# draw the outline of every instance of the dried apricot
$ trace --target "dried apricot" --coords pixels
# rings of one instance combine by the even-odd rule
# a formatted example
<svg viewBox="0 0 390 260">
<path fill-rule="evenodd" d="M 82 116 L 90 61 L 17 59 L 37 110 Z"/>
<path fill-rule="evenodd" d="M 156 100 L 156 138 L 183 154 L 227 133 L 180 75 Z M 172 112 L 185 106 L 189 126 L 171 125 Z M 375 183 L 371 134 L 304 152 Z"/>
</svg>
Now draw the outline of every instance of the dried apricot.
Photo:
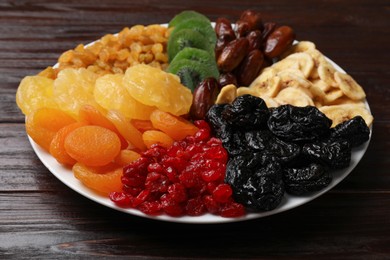
<svg viewBox="0 0 390 260">
<path fill-rule="evenodd" d="M 177 76 L 159 69 L 143 64 L 138 64 L 127 69 L 123 81 L 123 83 L 128 92 L 133 98 L 146 105 L 150 106 L 154 106 L 163 111 L 169 112 L 174 115 L 182 115 L 188 113 L 192 103 L 192 94 L 190 90 L 179 82 L 181 81 Z"/>
<path fill-rule="evenodd" d="M 155 128 L 153 126 L 151 121 L 149 120 L 141 120 L 133 119 L 130 121 L 132 125 L 136 128 L 142 133 L 148 130 L 155 130 Z"/>
<path fill-rule="evenodd" d="M 108 129 L 98 126 L 88 125 L 77 128 L 66 136 L 64 144 L 65 149 L 68 154 L 77 161 L 88 166 L 100 166 L 105 165 L 112 161 L 119 154 L 121 147 L 120 140 L 116 133 Z"/>
<path fill-rule="evenodd" d="M 16 93 L 16 102 L 18 106 L 26 116 L 33 111 L 43 107 L 54 108 L 59 107 L 53 99 L 53 87 L 54 83 L 53 79 L 48 78 L 40 76 L 26 76 L 21 81 Z"/>
<path fill-rule="evenodd" d="M 82 126 L 88 125 L 84 122 L 77 122 L 66 126 L 62 127 L 54 136 L 51 142 L 49 150 L 50 153 L 59 163 L 69 165 L 74 165 L 77 161 L 68 154 L 65 149 L 64 145 L 65 139 L 69 133 L 70 133 L 74 130 Z"/>
<path fill-rule="evenodd" d="M 152 148 L 150 147 L 154 144 L 157 144 L 166 148 L 170 147 L 173 143 L 174 141 L 170 136 L 165 133 L 161 131 L 155 130 L 147 130 L 149 131 L 145 131 L 142 136 L 145 144 L 147 147 L 148 148 Z"/>
<path fill-rule="evenodd" d="M 121 179 L 123 170 L 121 166 L 111 163 L 107 165 L 98 167 L 87 166 L 80 163 L 76 163 L 72 168 L 73 173 L 75 177 L 79 180 L 86 186 L 102 194 L 107 195 L 111 192 L 115 191 L 119 192 L 122 191 L 122 184 Z"/>
<path fill-rule="evenodd" d="M 145 105 L 141 103 L 132 97 L 128 92 L 124 86 L 122 82 L 124 75 L 122 74 L 107 74 L 97 79 L 95 84 L 94 93 L 94 97 L 97 103 L 104 108 L 108 110 L 113 109 L 117 110 L 123 114 L 127 118 L 144 119 L 142 120 L 149 119 L 151 112 L 156 108 L 154 107 Z"/>
<path fill-rule="evenodd" d="M 115 110 L 109 110 L 107 114 L 107 118 L 114 124 L 117 129 L 126 140 L 137 148 L 142 151 L 146 149 L 146 147 L 143 141 L 142 137 L 142 133 L 135 128 L 121 113 Z"/>
<path fill-rule="evenodd" d="M 154 127 L 162 131 L 168 135 L 175 140 L 180 140 L 184 139 L 187 135 L 194 135 L 198 130 L 198 128 L 190 122 L 180 117 L 175 116 L 160 110 L 156 110 L 152 112 L 150 119 Z"/>
<path fill-rule="evenodd" d="M 124 149 L 126 150 L 121 150 L 117 157 L 114 160 L 116 164 L 123 166 L 125 166 L 141 157 L 142 156 L 138 153 L 134 151 Z"/>
<path fill-rule="evenodd" d="M 120 139 L 121 143 L 121 148 L 124 149 L 128 147 L 128 143 L 116 128 L 114 124 L 101 112 L 93 106 L 89 105 L 85 105 L 80 108 L 79 113 L 79 120 L 83 122 L 86 122 L 91 125 L 95 125 L 103 127 L 108 129 L 116 133 Z"/>
<path fill-rule="evenodd" d="M 36 143 L 42 147 L 48 152 L 50 148 L 50 144 L 56 133 L 58 131 L 63 127 L 76 122 L 76 120 L 72 117 L 63 111 L 58 109 L 52 108 L 41 108 L 27 115 L 26 122 L 26 132 Z"/>
</svg>

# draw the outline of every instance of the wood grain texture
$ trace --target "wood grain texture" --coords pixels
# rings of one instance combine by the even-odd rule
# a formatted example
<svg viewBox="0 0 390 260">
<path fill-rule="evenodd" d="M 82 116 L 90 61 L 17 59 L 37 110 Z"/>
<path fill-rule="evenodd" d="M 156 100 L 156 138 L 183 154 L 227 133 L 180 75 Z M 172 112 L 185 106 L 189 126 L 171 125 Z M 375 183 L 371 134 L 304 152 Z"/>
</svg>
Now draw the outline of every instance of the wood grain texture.
<svg viewBox="0 0 390 260">
<path fill-rule="evenodd" d="M 129 1 L 125 0 L 64 0 L 60 1 L 4 0 L 0 2 L 0 259 L 88 259 L 95 258 L 112 259 L 378 259 L 390 259 L 390 253 L 390 111 L 390 79 L 389 75 L 390 45 L 389 2 L 384 0 L 279 1 L 241 0 L 218 1 L 214 0 L 187 1 L 169 0 L 164 1 L 150 0 Z M 24 126 L 24 117 L 15 103 L 15 93 L 21 79 L 27 75 L 32 75 L 55 63 L 61 53 L 82 43 L 86 44 L 108 33 L 116 33 L 126 26 L 168 22 L 175 14 L 184 9 L 192 9 L 204 13 L 212 20 L 223 16 L 235 21 L 244 9 L 254 9 L 263 12 L 264 20 L 290 25 L 295 29 L 299 40 L 312 40 L 322 52 L 352 75 L 365 89 L 370 107 L 375 118 L 372 139 L 366 154 L 351 174 L 331 191 L 309 203 L 295 209 L 274 216 L 243 222 L 213 225 L 192 225 L 161 222 L 128 215 L 102 206 L 83 197 L 63 184 L 52 175 L 37 158 L 28 141 Z"/>
</svg>

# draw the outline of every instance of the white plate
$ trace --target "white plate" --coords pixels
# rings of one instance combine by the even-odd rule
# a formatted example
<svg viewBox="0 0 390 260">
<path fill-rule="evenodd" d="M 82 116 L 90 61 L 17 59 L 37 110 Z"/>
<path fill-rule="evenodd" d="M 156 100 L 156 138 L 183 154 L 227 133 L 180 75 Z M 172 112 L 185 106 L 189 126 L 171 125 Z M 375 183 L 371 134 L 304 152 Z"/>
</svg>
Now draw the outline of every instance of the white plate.
<svg viewBox="0 0 390 260">
<path fill-rule="evenodd" d="M 57 162 L 56 159 L 38 145 L 29 137 L 29 140 L 35 152 L 44 165 L 47 167 L 52 174 L 70 188 L 87 198 L 100 204 L 125 213 L 137 216 L 161 221 L 185 223 L 202 224 L 236 222 L 264 217 L 272 215 L 286 211 L 307 203 L 325 193 L 334 187 L 350 174 L 362 158 L 368 147 L 371 138 L 372 130 L 371 128 L 370 138 L 368 141 L 359 147 L 353 149 L 349 167 L 344 169 L 332 172 L 333 178 L 330 184 L 322 190 L 305 196 L 294 196 L 286 194 L 278 207 L 273 210 L 261 212 L 251 213 L 239 218 L 225 218 L 209 214 L 193 217 L 189 216 L 177 217 L 171 217 L 166 215 L 154 216 L 147 215 L 138 210 L 119 207 L 108 198 L 97 193 L 83 185 L 79 180 L 75 178 L 70 168 L 65 167 Z M 335 67 L 335 68 L 341 72 L 346 72 L 332 61 L 328 59 Z M 367 101 L 366 105 L 369 110 L 369 108 Z"/>
</svg>

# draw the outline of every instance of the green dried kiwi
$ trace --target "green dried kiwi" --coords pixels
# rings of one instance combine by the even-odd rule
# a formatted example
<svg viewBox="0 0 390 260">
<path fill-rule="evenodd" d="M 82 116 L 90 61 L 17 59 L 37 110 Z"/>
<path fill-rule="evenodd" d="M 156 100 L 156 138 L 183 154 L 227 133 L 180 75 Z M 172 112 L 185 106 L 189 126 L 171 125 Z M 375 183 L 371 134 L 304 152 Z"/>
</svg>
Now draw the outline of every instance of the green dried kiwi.
<svg viewBox="0 0 390 260">
<path fill-rule="evenodd" d="M 171 63 L 175 63 L 179 60 L 193 60 L 198 61 L 208 67 L 210 67 L 214 66 L 217 71 L 219 69 L 218 68 L 214 55 L 210 54 L 208 51 L 196 48 L 190 47 L 185 47 L 185 48 L 178 52 L 171 62 Z"/>
<path fill-rule="evenodd" d="M 209 21 L 208 21 L 201 19 L 191 19 L 183 21 L 175 26 L 172 32 L 172 36 L 173 35 L 178 32 L 185 29 L 190 29 L 198 32 L 204 36 L 212 46 L 212 48 L 214 48 L 217 40 L 216 34 L 214 30 Z"/>
<path fill-rule="evenodd" d="M 206 61 L 195 60 L 185 59 L 175 59 L 175 62 L 170 63 L 167 71 L 171 73 L 175 74 L 179 76 L 182 84 L 187 87 L 193 92 L 197 85 L 203 80 L 209 77 L 213 77 L 217 79 L 219 75 L 218 68 L 214 64 L 210 64 Z"/>
<path fill-rule="evenodd" d="M 168 40 L 167 49 L 169 61 L 172 61 L 175 56 L 183 49 L 187 47 L 191 47 L 204 50 L 208 52 L 214 56 L 214 46 L 210 44 L 206 38 L 199 32 L 191 29 L 183 29 L 171 34 Z"/>
<path fill-rule="evenodd" d="M 191 10 L 185 10 L 173 17 L 171 21 L 169 22 L 168 27 L 173 27 L 181 23 L 186 20 L 193 19 L 202 19 L 210 23 L 210 20 L 204 15 L 198 12 Z"/>
</svg>

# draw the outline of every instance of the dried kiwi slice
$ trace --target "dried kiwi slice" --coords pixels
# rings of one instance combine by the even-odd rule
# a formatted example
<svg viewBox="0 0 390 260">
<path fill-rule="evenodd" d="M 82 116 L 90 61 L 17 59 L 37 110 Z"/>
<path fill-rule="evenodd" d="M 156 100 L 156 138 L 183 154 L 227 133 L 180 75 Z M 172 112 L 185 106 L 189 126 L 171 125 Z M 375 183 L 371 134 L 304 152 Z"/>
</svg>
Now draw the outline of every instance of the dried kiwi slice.
<svg viewBox="0 0 390 260">
<path fill-rule="evenodd" d="M 210 44 L 206 38 L 199 32 L 191 29 L 182 29 L 182 30 L 174 32 L 169 37 L 167 45 L 168 57 L 171 62 L 175 56 L 183 49 L 187 47 L 191 47 L 204 50 L 208 52 L 214 56 L 214 46 Z"/>
<path fill-rule="evenodd" d="M 168 68 L 168 72 L 175 74 L 179 76 L 182 84 L 187 87 L 193 92 L 197 85 L 204 79 L 210 77 L 218 78 L 219 73 L 217 68 L 213 65 L 207 64 L 197 60 L 179 59 L 174 62 L 170 63 Z"/>
<path fill-rule="evenodd" d="M 185 29 L 190 29 L 198 32 L 204 36 L 212 46 L 214 49 L 217 39 L 216 34 L 210 22 L 203 19 L 189 19 L 180 23 L 175 26 L 172 32 L 172 35 L 174 35 L 178 32 Z"/>
<path fill-rule="evenodd" d="M 193 60 L 198 61 L 206 66 L 211 68 L 212 66 L 215 67 L 215 70 L 218 70 L 218 68 L 214 55 L 210 54 L 208 51 L 196 48 L 190 47 L 186 47 L 179 52 L 178 52 L 174 58 L 171 62 L 171 64 L 176 62 L 179 60 Z"/>
<path fill-rule="evenodd" d="M 169 23 L 168 27 L 173 27 L 181 23 L 186 20 L 193 19 L 201 19 L 206 21 L 210 23 L 210 20 L 204 15 L 198 12 L 191 10 L 185 10 L 173 17 L 173 18 Z"/>
</svg>

